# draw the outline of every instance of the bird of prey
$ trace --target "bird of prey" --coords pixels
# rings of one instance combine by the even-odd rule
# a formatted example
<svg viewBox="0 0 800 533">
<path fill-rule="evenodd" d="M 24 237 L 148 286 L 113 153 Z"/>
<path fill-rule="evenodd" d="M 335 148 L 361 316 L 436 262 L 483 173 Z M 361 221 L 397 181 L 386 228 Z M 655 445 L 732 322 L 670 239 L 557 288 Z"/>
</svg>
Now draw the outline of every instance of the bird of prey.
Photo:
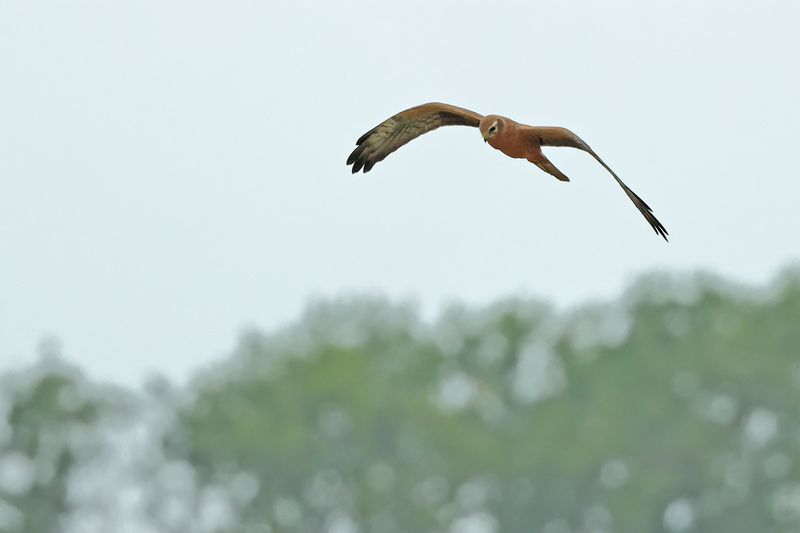
<svg viewBox="0 0 800 533">
<path fill-rule="evenodd" d="M 479 128 L 485 142 L 510 157 L 525 159 L 562 181 L 569 181 L 568 177 L 552 164 L 542 152 L 542 146 L 556 146 L 576 148 L 588 153 L 610 173 L 659 236 L 667 240 L 668 232 L 654 215 L 651 208 L 619 178 L 615 172 L 579 137 L 571 131 L 562 127 L 529 126 L 498 115 L 483 116 L 470 110 L 447 104 L 433 102 L 407 109 L 387 119 L 361 136 L 356 142 L 357 146 L 347 159 L 347 165 L 352 165 L 352 173 L 362 170 L 366 173 L 378 162 L 413 139 L 442 126 L 459 125 Z"/>
</svg>

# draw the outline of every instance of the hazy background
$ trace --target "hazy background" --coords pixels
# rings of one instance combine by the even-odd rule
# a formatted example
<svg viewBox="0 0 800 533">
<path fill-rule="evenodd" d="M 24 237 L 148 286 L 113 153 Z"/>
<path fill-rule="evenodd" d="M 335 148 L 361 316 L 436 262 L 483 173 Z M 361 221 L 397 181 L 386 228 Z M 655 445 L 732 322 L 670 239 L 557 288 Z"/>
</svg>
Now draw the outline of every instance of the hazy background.
<svg viewBox="0 0 800 533">
<path fill-rule="evenodd" d="M 564 305 L 617 294 L 633 274 L 652 269 L 709 269 L 747 282 L 763 282 L 800 253 L 796 141 L 800 122 L 799 5 L 790 1 L 637 2 L 361 2 L 11 1 L 0 2 L 0 368 L 17 367 L 34 359 L 39 339 L 51 335 L 60 339 L 67 355 L 97 377 L 133 385 L 154 371 L 181 380 L 195 367 L 229 352 L 241 327 L 273 328 L 296 317 L 309 298 L 367 291 L 418 301 L 427 317 L 451 299 L 483 304 L 501 295 L 536 295 Z M 534 167 L 486 148 L 475 130 L 457 127 L 435 132 L 396 152 L 366 176 L 352 177 L 343 163 L 359 135 L 398 110 L 434 99 L 535 124 L 568 126 L 580 134 L 652 206 L 673 237 L 668 245 L 656 237 L 605 171 L 584 154 L 564 149 L 550 149 L 551 159 L 574 180 L 564 185 Z"/>
</svg>

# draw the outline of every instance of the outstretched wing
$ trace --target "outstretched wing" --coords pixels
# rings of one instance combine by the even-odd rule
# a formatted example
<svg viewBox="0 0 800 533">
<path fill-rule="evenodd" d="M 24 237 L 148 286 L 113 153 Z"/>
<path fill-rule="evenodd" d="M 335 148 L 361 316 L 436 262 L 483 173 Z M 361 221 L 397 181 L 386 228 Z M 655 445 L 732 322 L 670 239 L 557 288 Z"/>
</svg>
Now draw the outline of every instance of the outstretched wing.
<svg viewBox="0 0 800 533">
<path fill-rule="evenodd" d="M 347 160 L 347 165 L 352 165 L 352 172 L 355 173 L 362 169 L 366 173 L 377 163 L 408 142 L 426 133 L 442 126 L 459 125 L 478 127 L 482 116 L 476 113 L 466 109 L 442 103 L 427 103 L 401 112 L 386 120 L 360 137 L 356 142 L 357 147 L 350 155 Z"/>
<path fill-rule="evenodd" d="M 657 234 L 668 240 L 668 231 L 654 215 L 651 208 L 619 178 L 615 172 L 592 150 L 587 143 L 570 130 L 560 127 L 542 127 L 524 126 L 521 131 L 533 142 L 541 146 L 556 146 L 577 148 L 590 154 L 612 175 Z"/>
</svg>

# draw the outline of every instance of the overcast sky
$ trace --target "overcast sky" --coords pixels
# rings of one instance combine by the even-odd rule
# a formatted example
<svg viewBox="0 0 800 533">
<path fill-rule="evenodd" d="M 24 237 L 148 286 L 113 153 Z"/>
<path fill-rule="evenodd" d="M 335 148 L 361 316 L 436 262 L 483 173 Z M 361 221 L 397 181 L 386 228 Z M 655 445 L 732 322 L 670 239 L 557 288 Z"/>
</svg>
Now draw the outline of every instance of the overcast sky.
<svg viewBox="0 0 800 533">
<path fill-rule="evenodd" d="M 653 269 L 710 269 L 741 281 L 760 283 L 800 255 L 800 180 L 796 145 L 800 128 L 800 3 L 788 0 L 489 2 L 485 1 L 319 2 L 144 0 L 132 2 L 6 0 L 0 3 L 0 371 L 35 360 L 38 341 L 49 334 L 61 340 L 65 355 L 96 377 L 133 385 L 153 371 L 181 380 L 192 370 L 231 351 L 243 326 L 272 329 L 297 317 L 310 298 L 379 291 L 397 299 L 414 298 L 428 314 L 453 299 L 480 304 L 505 295 L 541 296 L 563 305 L 616 295 L 636 274 Z M 551 148 L 548 155 L 573 181 L 563 184 L 522 160 L 511 160 L 484 144 L 474 128 L 443 128 L 407 145 L 365 175 L 351 176 L 344 163 L 358 135 L 399 110 L 428 101 L 442 101 L 532 124 L 568 126 L 582 136 L 653 208 L 672 236 L 669 245 L 658 238 L 607 173 L 585 153 Z"/>
</svg>

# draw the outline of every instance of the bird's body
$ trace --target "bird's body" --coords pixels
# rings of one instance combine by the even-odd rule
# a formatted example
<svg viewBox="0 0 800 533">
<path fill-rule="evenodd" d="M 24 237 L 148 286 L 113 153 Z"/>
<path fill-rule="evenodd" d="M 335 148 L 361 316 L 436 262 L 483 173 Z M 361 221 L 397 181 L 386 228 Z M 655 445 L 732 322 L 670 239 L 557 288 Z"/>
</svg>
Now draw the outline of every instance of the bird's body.
<svg viewBox="0 0 800 533">
<path fill-rule="evenodd" d="M 482 119 L 479 128 L 483 134 L 488 130 L 495 121 L 503 120 L 506 126 L 491 137 L 485 139 L 488 144 L 508 156 L 514 158 L 522 158 L 527 159 L 536 155 L 537 151 L 540 153 L 541 151 L 537 144 L 521 137 L 520 124 L 510 119 L 496 115 L 488 115 Z"/>
<path fill-rule="evenodd" d="M 566 128 L 529 126 L 498 115 L 483 116 L 469 110 L 443 103 L 428 103 L 405 110 L 391 117 L 363 135 L 356 141 L 357 147 L 350 155 L 347 162 L 355 173 L 362 169 L 366 173 L 378 162 L 406 143 L 423 134 L 445 125 L 460 125 L 478 127 L 486 143 L 512 158 L 525 159 L 562 181 L 570 181 L 568 177 L 552 164 L 542 152 L 542 146 L 564 146 L 580 149 L 590 154 L 612 175 L 657 234 L 667 239 L 668 232 L 652 213 L 652 209 L 621 180 L 611 169 L 583 140 Z"/>
</svg>

